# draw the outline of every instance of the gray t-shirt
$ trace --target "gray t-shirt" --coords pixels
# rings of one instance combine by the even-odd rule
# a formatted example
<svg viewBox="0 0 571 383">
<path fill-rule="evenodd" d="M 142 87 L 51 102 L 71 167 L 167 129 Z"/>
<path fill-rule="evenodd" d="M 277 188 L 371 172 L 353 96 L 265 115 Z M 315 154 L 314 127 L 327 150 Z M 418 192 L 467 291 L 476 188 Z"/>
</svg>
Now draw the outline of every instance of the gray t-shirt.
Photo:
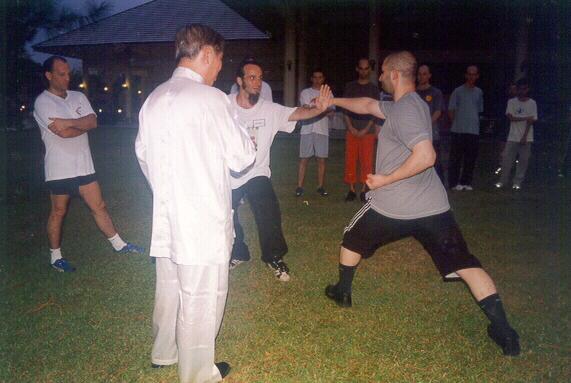
<svg viewBox="0 0 571 383">
<path fill-rule="evenodd" d="M 483 112 L 483 93 L 481 89 L 477 87 L 470 88 L 465 85 L 457 87 L 450 96 L 449 105 L 448 109 L 455 112 L 455 116 L 452 125 L 451 131 L 455 133 L 463 133 L 479 135 L 479 114 Z"/>
<path fill-rule="evenodd" d="M 413 146 L 424 140 L 432 140 L 431 127 L 431 119 L 428 106 L 415 92 L 410 92 L 395 102 L 379 102 L 379 108 L 387 118 L 379 134 L 376 161 L 376 174 L 390 174 L 400 167 L 412 153 Z M 442 213 L 450 209 L 446 192 L 434 168 L 431 167 L 416 175 L 396 182 L 369 192 L 369 197 L 372 197 L 371 205 L 374 210 L 383 215 L 395 219 L 415 219 Z"/>
<path fill-rule="evenodd" d="M 435 87 L 431 86 L 428 88 L 423 90 L 417 89 L 416 91 L 423 100 L 428 104 L 431 117 L 437 111 L 443 111 L 443 95 L 441 91 Z M 432 123 L 432 133 L 433 141 L 437 141 L 440 140 L 440 134 L 439 130 L 440 126 L 439 119 Z"/>
</svg>

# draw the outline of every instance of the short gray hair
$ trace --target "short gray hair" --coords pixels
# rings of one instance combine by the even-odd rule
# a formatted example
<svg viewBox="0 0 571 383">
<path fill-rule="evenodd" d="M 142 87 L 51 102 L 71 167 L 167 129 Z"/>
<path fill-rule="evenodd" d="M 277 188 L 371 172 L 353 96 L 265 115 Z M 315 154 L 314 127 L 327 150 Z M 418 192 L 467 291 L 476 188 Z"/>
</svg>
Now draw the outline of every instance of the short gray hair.
<svg viewBox="0 0 571 383">
<path fill-rule="evenodd" d="M 200 24 L 188 24 L 178 29 L 175 40 L 175 45 L 176 51 L 175 58 L 178 63 L 183 57 L 185 57 L 192 60 L 197 56 L 203 47 L 207 46 L 211 46 L 215 51 L 219 53 L 223 52 L 224 46 L 224 38 L 217 32 L 208 26 Z"/>
</svg>

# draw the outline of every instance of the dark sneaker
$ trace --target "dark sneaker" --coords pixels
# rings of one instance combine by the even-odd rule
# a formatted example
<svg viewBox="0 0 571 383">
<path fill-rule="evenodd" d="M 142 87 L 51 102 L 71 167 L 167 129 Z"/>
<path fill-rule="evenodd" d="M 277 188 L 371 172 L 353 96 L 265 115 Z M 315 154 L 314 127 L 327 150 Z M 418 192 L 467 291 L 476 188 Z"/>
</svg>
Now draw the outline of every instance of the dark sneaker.
<svg viewBox="0 0 571 383">
<path fill-rule="evenodd" d="M 365 203 L 366 201 L 366 192 L 361 192 L 360 194 L 360 198 L 361 202 Z"/>
<path fill-rule="evenodd" d="M 352 191 L 349 191 L 346 196 L 345 199 L 346 202 L 354 201 L 356 198 L 356 193 Z"/>
<path fill-rule="evenodd" d="M 322 187 L 321 187 L 317 189 L 317 193 L 323 197 L 324 197 L 328 196 L 328 192 Z"/>
<path fill-rule="evenodd" d="M 73 272 L 77 269 L 71 265 L 65 258 L 60 258 L 50 265 L 59 272 Z"/>
<path fill-rule="evenodd" d="M 302 196 L 304 193 L 304 189 L 301 187 L 297 187 L 295 191 L 295 196 L 298 197 Z"/>
<path fill-rule="evenodd" d="M 282 259 L 278 259 L 270 262 L 265 263 L 272 271 L 273 269 L 274 274 L 280 281 L 284 282 L 288 282 L 290 279 L 289 270 L 286 264 Z"/>
<path fill-rule="evenodd" d="M 487 329 L 488 335 L 497 345 L 501 347 L 504 355 L 509 356 L 516 356 L 520 354 L 520 350 L 519 337 L 517 333 L 514 329 L 510 328 L 507 330 L 500 331 L 498 328 L 490 324 Z"/>
<path fill-rule="evenodd" d="M 352 299 L 350 293 L 343 293 L 338 290 L 336 285 L 328 285 L 325 290 L 325 295 L 329 298 L 336 302 L 340 307 L 345 307 L 347 308 L 352 306 Z"/>
<path fill-rule="evenodd" d="M 231 369 L 230 365 L 226 362 L 216 362 L 215 364 L 219 371 L 222 378 L 224 379 L 229 373 Z"/>
<path fill-rule="evenodd" d="M 130 243 L 127 242 L 125 246 L 121 249 L 119 250 L 115 250 L 116 253 L 123 254 L 143 254 L 145 250 L 141 247 L 134 244 Z"/>
</svg>

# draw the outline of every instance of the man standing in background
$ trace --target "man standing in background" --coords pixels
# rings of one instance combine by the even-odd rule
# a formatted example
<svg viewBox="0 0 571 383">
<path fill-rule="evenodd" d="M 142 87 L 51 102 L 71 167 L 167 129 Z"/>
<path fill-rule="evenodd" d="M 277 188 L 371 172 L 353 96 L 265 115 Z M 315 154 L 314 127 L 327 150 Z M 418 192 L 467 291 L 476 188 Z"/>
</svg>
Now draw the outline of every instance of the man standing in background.
<svg viewBox="0 0 571 383">
<path fill-rule="evenodd" d="M 443 106 L 443 96 L 441 91 L 437 88 L 431 85 L 430 81 L 432 75 L 428 65 L 420 65 L 418 70 L 417 77 L 418 86 L 417 86 L 416 91 L 421 98 L 428 104 L 431 116 L 432 126 L 432 142 L 436 155 L 436 161 L 434 166 L 437 173 L 443 183 L 445 182 L 441 159 L 440 132 L 440 125 L 439 121 L 442 114 Z"/>
<path fill-rule="evenodd" d="M 454 190 L 459 191 L 464 190 L 469 191 L 473 190 L 472 182 L 473 174 L 478 154 L 480 125 L 479 116 L 483 111 L 483 91 L 475 85 L 479 77 L 479 71 L 476 65 L 471 65 L 467 67 L 465 75 L 465 83 L 455 89 L 450 96 L 448 112 L 451 123 L 452 121 L 451 136 L 450 167 L 449 168 L 449 186 Z"/>
<path fill-rule="evenodd" d="M 298 184 L 294 195 L 301 196 L 304 192 L 303 186 L 308 163 L 311 157 L 315 156 L 318 167 L 317 172 L 318 186 L 317 193 L 324 197 L 328 195 L 324 187 L 324 183 L 326 167 L 326 160 L 328 156 L 329 148 L 329 114 L 323 114 L 309 120 L 303 121 L 300 133 L 300 158 L 298 176 Z M 325 80 L 324 72 L 320 69 L 316 69 L 312 71 L 311 80 L 312 86 L 301 91 L 300 96 L 300 106 L 310 108 L 313 100 L 319 97 L 320 88 L 324 84 Z"/>
<path fill-rule="evenodd" d="M 65 57 L 52 56 L 43 63 L 43 73 L 48 83 L 48 88 L 37 97 L 34 106 L 34 117 L 40 128 L 41 136 L 46 149 L 44 165 L 46 185 L 50 192 L 51 208 L 47 226 L 48 239 L 50 248 L 50 265 L 59 272 L 72 272 L 76 269 L 61 254 L 62 226 L 72 196 L 80 196 L 88 206 L 100 231 L 107 237 L 116 253 L 143 253 L 142 248 L 124 241 L 117 232 L 105 204 L 94 168 L 87 132 L 97 127 L 97 117 L 89 102 L 83 93 L 69 90 L 71 71 Z"/>
<path fill-rule="evenodd" d="M 344 181 L 350 186 L 345 201 L 352 201 L 356 199 L 356 190 L 355 186 L 357 182 L 361 183 L 360 200 L 365 203 L 366 183 L 366 179 L 367 175 L 373 172 L 373 161 L 375 142 L 377 131 L 374 117 L 370 115 L 360 115 L 349 111 L 345 111 L 344 119 L 347 129 L 346 137 L 345 170 Z M 369 97 L 378 100 L 380 95 L 378 87 L 370 82 L 371 67 L 369 59 L 365 58 L 360 58 L 356 69 L 358 76 L 357 80 L 347 83 L 345 87 L 343 97 L 350 98 Z M 357 162 L 359 162 L 359 178 L 357 175 Z"/>
</svg>

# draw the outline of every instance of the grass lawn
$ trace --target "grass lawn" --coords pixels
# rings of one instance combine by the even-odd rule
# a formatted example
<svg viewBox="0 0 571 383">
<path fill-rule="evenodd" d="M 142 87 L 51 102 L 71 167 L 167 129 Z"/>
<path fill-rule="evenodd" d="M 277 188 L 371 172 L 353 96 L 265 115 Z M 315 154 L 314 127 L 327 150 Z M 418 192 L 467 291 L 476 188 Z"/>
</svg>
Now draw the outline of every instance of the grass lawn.
<svg viewBox="0 0 571 383">
<path fill-rule="evenodd" d="M 510 319 L 521 336 L 522 356 L 507 359 L 486 335 L 487 320 L 462 283 L 444 283 L 419 243 L 409 238 L 384 247 L 359 267 L 354 286 L 353 309 L 341 309 L 324 297 L 324 287 L 337 279 L 338 249 L 344 226 L 361 204 L 343 202 L 343 141 L 332 141 L 327 183 L 330 196 L 322 199 L 315 191 L 315 164 L 311 162 L 304 197 L 295 198 L 298 143 L 296 139 L 277 139 L 272 153 L 273 181 L 281 205 L 284 231 L 290 249 L 286 259 L 292 271 L 291 283 L 279 283 L 261 262 L 255 226 L 247 204 L 240 211 L 253 259 L 230 273 L 227 312 L 217 344 L 217 359 L 230 361 L 233 369 L 226 382 L 571 382 L 570 261 L 571 181 L 543 175 L 546 164 L 537 154 L 525 189 L 518 193 L 492 190 L 492 168 L 498 161 L 484 145 L 473 192 L 457 192 L 450 194 L 451 204 L 472 252 L 478 256 L 497 283 Z M 2 309 L 0 382 L 176 382 L 176 368 L 150 369 L 151 321 L 154 293 L 154 266 L 147 256 L 115 256 L 105 238 L 98 231 L 85 205 L 74 199 L 64 227 L 63 253 L 79 270 L 70 274 L 57 273 L 49 267 L 45 224 L 50 206 L 47 192 L 40 189 L 41 168 L 38 164 L 38 135 L 28 135 L 29 141 L 9 141 L 11 151 L 17 150 L 16 174 L 26 174 L 31 185 L 28 197 L 4 206 L 8 233 L 0 270 Z M 133 145 L 135 130 L 102 129 L 90 134 L 95 163 L 108 207 L 123 238 L 149 248 L 151 222 L 151 196 L 135 159 Z"/>
</svg>

